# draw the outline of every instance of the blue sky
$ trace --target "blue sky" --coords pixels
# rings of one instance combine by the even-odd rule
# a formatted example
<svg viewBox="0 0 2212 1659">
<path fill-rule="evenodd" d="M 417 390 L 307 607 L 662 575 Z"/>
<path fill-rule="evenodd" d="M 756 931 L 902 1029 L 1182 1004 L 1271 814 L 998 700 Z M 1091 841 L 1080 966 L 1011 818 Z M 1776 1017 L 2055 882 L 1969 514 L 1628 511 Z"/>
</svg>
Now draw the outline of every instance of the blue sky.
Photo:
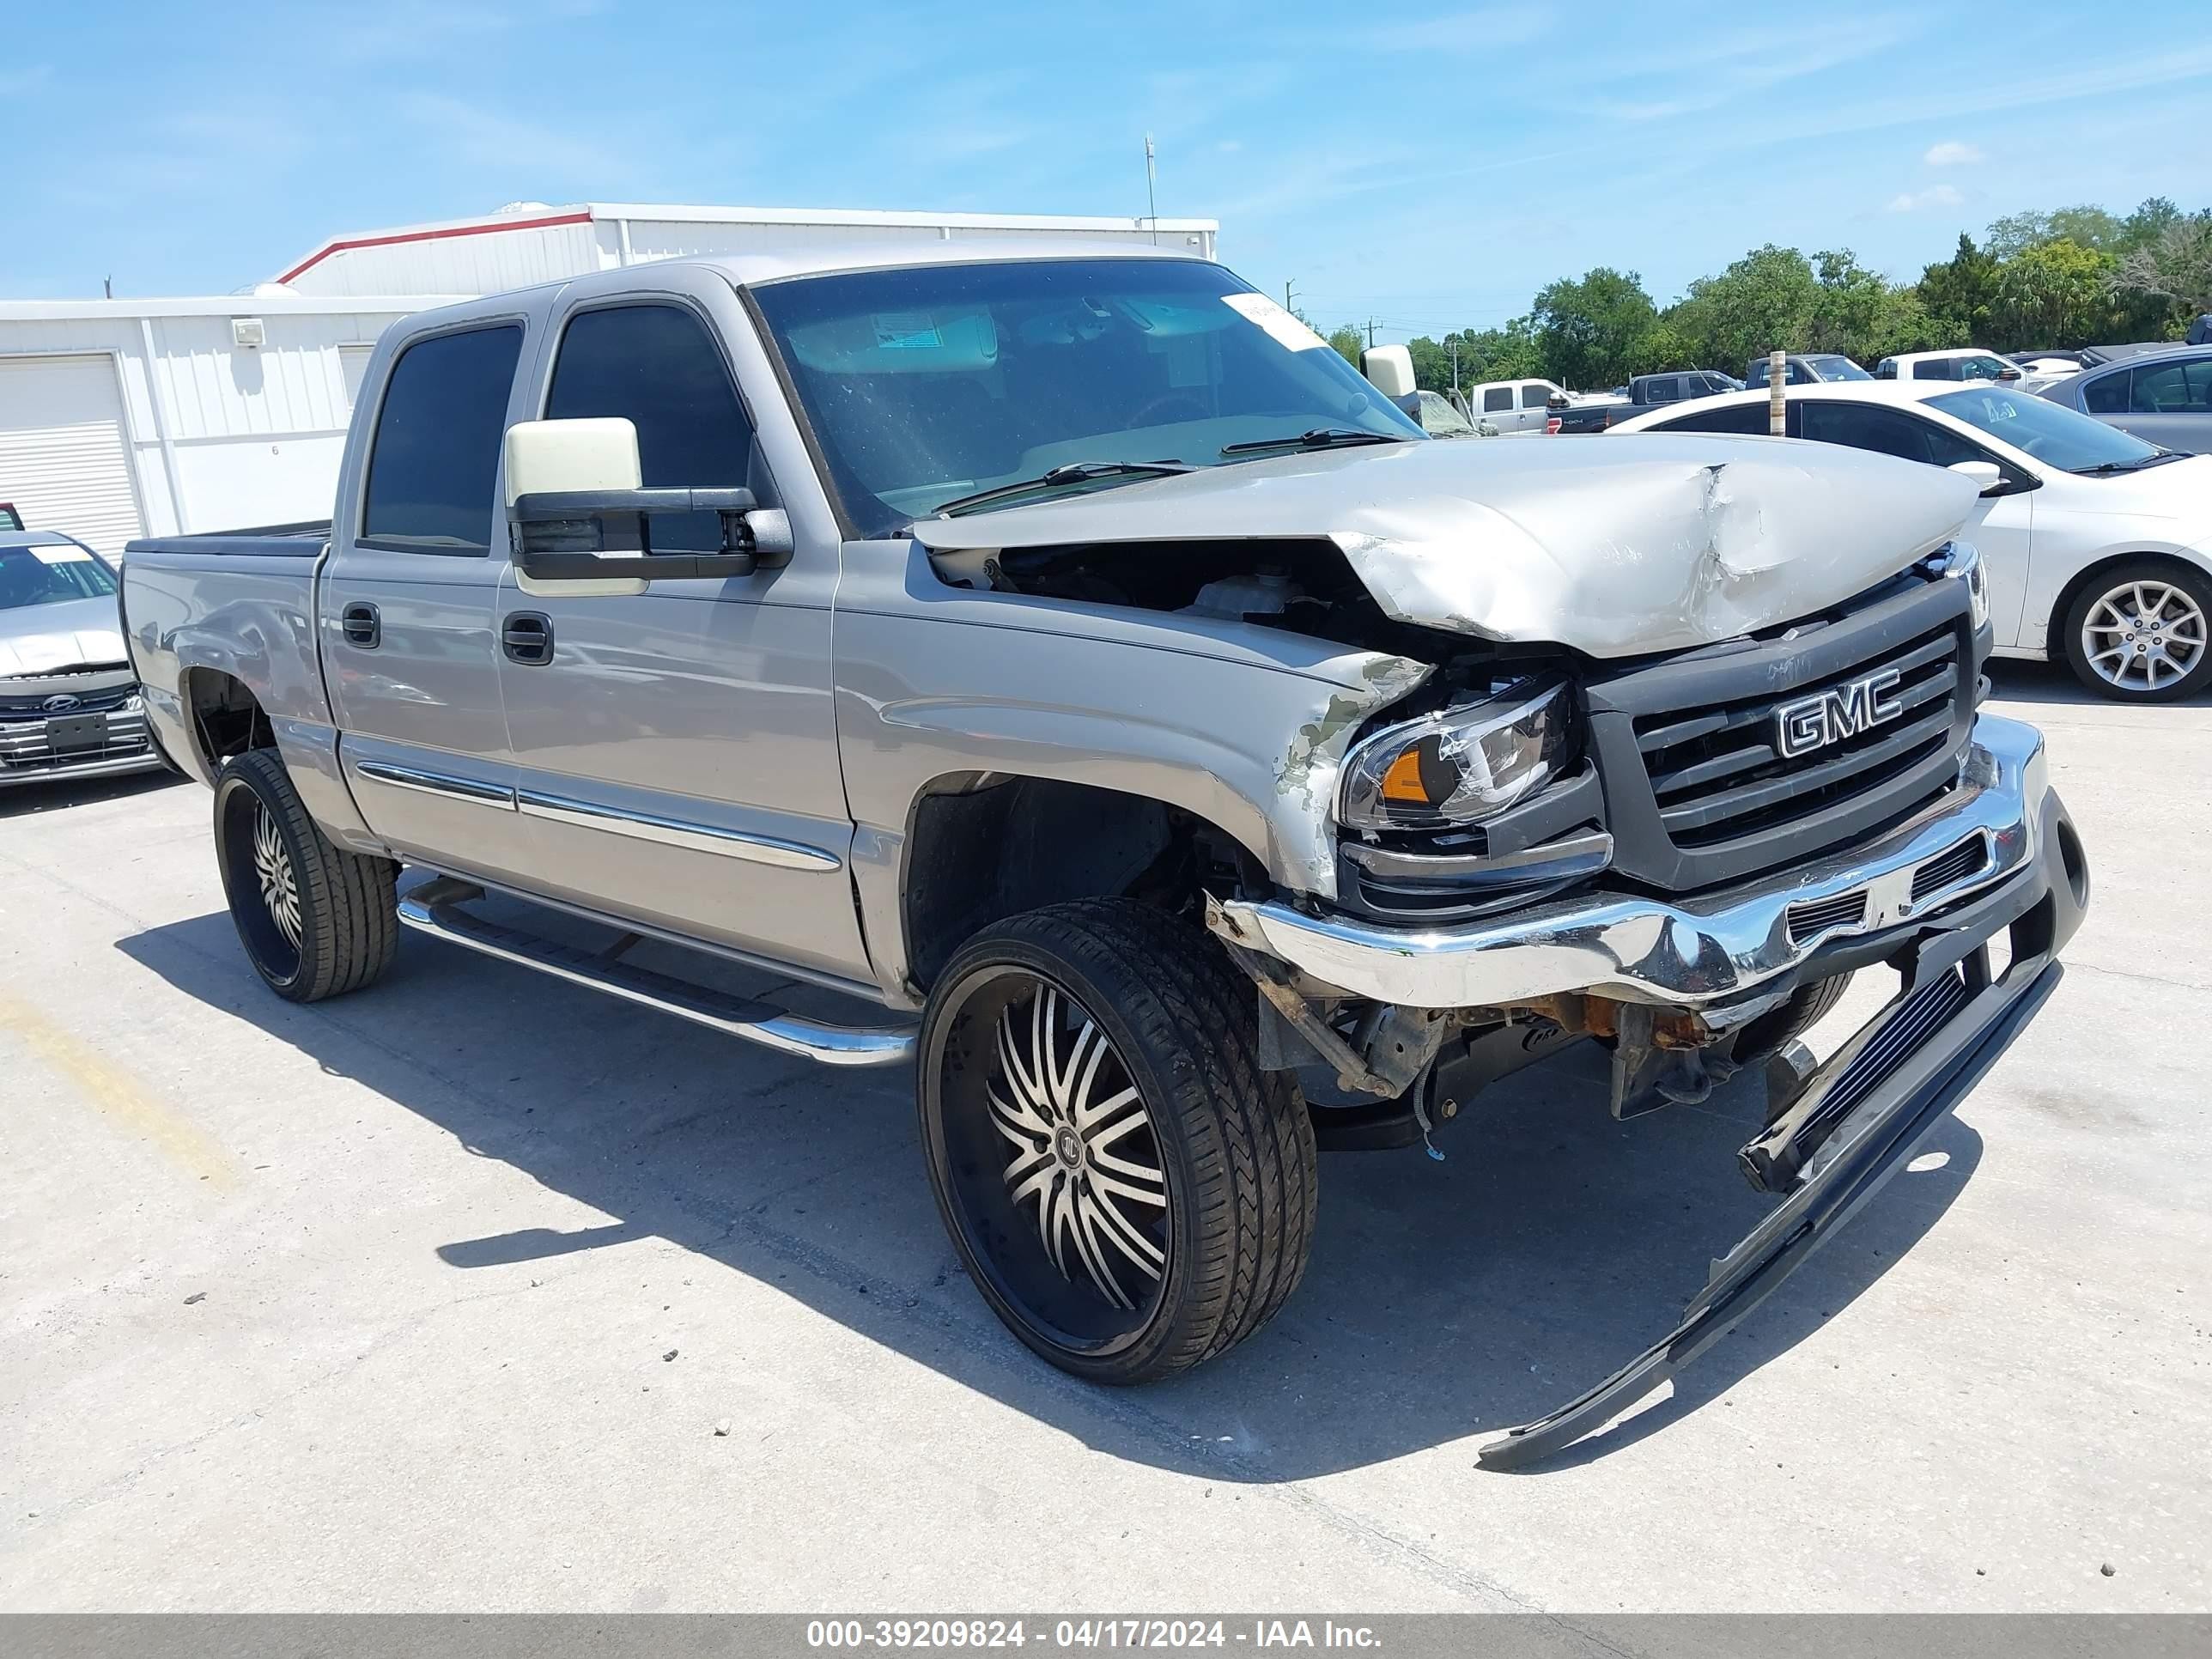
<svg viewBox="0 0 2212 1659">
<path fill-rule="evenodd" d="M 611 200 L 1134 215 L 1144 213 L 1143 136 L 1158 140 L 1160 212 L 1219 218 L 1224 260 L 1279 296 L 1287 277 L 1317 322 L 1381 318 L 1382 338 L 1502 322 L 1548 279 L 1604 263 L 1638 270 L 1661 301 L 1759 242 L 1847 247 L 1903 278 L 1999 214 L 2087 199 L 2123 210 L 2152 193 L 2208 204 L 2212 49 L 2192 5 L 1609 3 L 1165 5 L 650 4 L 642 0 L 396 0 L 382 5 L 215 5 L 129 1 L 16 9 L 0 71 L 0 298 L 94 295 L 112 273 L 118 295 L 220 293 L 276 274 L 330 234 L 484 212 L 512 200 Z"/>
</svg>

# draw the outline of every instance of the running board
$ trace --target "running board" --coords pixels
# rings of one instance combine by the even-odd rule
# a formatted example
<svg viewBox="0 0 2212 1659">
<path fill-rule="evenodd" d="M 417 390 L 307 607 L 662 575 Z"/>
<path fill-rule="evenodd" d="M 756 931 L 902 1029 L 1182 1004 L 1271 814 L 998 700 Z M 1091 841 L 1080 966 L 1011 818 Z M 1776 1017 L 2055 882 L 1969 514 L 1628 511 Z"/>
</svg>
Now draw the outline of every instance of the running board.
<svg viewBox="0 0 2212 1659">
<path fill-rule="evenodd" d="M 744 999 L 623 963 L 619 957 L 637 939 L 626 934 L 605 953 L 560 944 L 483 919 L 463 908 L 469 900 L 482 896 L 482 890 L 449 878 L 439 878 L 401 896 L 397 917 L 403 926 L 488 956 L 545 973 L 767 1048 L 837 1066 L 896 1066 L 911 1058 L 917 1041 L 912 1026 L 843 1027 L 811 1020 L 757 1000 Z"/>
</svg>

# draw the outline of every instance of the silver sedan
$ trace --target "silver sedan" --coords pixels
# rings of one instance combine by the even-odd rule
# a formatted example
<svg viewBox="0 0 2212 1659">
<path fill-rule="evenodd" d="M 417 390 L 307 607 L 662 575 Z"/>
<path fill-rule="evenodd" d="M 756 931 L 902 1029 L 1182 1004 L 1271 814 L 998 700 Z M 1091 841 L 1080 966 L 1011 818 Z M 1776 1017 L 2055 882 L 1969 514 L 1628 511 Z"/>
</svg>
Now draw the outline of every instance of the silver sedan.
<svg viewBox="0 0 2212 1659">
<path fill-rule="evenodd" d="M 76 778 L 158 769 L 166 763 L 148 733 L 137 683 L 126 660 L 120 632 L 115 571 L 92 550 L 66 534 L 48 531 L 0 531 L 0 787 L 40 779 Z"/>
</svg>

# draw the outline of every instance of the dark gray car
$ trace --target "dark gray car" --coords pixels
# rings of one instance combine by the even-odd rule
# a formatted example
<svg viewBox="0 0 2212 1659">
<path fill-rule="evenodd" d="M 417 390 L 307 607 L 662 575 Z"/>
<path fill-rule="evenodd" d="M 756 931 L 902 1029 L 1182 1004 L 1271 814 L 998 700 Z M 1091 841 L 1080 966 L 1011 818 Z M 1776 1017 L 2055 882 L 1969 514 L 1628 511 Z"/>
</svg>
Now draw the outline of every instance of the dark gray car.
<svg viewBox="0 0 2212 1659">
<path fill-rule="evenodd" d="M 0 787 L 40 779 L 98 775 L 158 769 L 164 763 L 149 739 L 137 679 L 126 659 L 119 627 L 115 572 L 88 547 L 60 532 L 0 532 Z"/>
<path fill-rule="evenodd" d="M 2082 411 L 2142 439 L 2169 448 L 2197 453 L 2212 452 L 2212 346 L 2185 346 L 2136 355 L 2060 380 L 2040 390 L 2043 398 Z"/>
</svg>

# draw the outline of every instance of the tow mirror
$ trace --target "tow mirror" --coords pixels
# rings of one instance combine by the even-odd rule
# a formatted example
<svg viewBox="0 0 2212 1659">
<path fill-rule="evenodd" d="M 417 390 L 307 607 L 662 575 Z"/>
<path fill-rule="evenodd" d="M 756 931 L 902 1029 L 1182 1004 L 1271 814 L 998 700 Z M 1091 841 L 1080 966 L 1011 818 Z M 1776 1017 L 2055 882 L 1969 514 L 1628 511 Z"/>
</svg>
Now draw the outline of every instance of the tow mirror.
<svg viewBox="0 0 2212 1659">
<path fill-rule="evenodd" d="M 1413 394 L 1417 389 L 1409 349 L 1405 346 L 1394 344 L 1371 348 L 1361 354 L 1361 370 L 1367 379 L 1388 398 L 1395 400 Z"/>
<path fill-rule="evenodd" d="M 1950 465 L 1947 470 L 1974 483 L 1980 495 L 1989 496 L 2009 493 L 2002 469 L 1995 463 L 1984 460 L 1966 460 Z"/>
<path fill-rule="evenodd" d="M 2007 365 L 1999 369 L 1996 377 L 1999 381 L 2008 382 L 2017 381 L 2022 378 L 2022 372 L 2017 366 Z"/>
<path fill-rule="evenodd" d="M 635 428 L 627 418 L 615 417 L 520 422 L 505 437 L 505 473 L 513 554 L 518 570 L 537 580 L 741 577 L 787 562 L 793 547 L 788 516 L 781 510 L 761 508 L 751 490 L 738 488 L 641 488 Z M 652 545 L 653 520 L 663 514 L 719 514 L 720 551 L 658 550 Z"/>
</svg>

